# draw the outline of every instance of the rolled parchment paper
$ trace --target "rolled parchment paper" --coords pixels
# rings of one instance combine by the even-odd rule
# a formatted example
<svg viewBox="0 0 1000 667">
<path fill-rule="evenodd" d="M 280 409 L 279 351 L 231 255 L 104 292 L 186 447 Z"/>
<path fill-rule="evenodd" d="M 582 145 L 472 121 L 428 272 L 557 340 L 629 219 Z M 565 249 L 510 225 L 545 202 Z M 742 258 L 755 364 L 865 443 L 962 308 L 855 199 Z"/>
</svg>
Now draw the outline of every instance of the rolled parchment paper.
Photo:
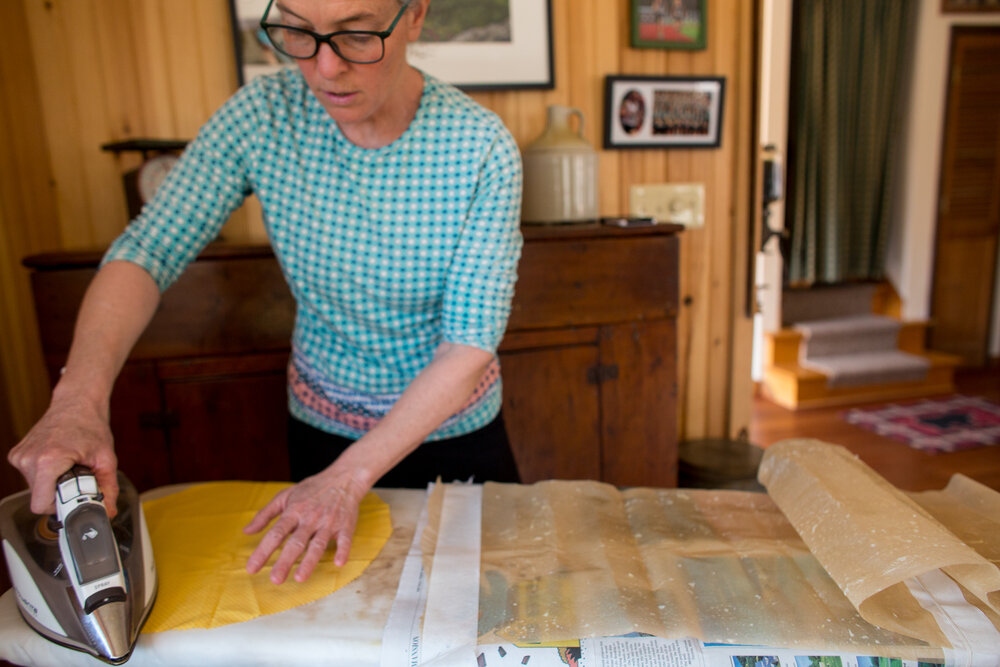
<svg viewBox="0 0 1000 667">
<path fill-rule="evenodd" d="M 809 549 L 864 618 L 874 625 L 945 647 L 978 649 L 989 639 L 969 640 L 966 626 L 977 625 L 988 634 L 1000 627 L 1000 568 L 955 534 L 969 534 L 964 524 L 981 523 L 985 517 L 974 511 L 953 513 L 954 532 L 907 495 L 890 484 L 844 447 L 810 439 L 793 439 L 774 444 L 766 450 L 757 476 Z M 945 603 L 936 603 L 934 590 L 927 594 L 928 581 L 955 591 L 961 619 L 955 622 Z M 1000 540 L 1000 529 L 991 536 L 980 536 L 985 540 Z"/>
</svg>

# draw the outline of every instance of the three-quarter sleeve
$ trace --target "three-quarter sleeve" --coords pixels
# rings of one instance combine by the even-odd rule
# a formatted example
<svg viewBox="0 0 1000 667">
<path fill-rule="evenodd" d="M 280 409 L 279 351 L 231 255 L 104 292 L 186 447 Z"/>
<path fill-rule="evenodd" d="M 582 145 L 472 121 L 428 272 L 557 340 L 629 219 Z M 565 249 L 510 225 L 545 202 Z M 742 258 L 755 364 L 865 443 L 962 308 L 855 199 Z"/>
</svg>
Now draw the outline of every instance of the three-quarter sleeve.
<svg viewBox="0 0 1000 667">
<path fill-rule="evenodd" d="M 522 187 L 522 170 L 520 152 L 509 132 L 501 126 L 485 154 L 475 194 L 448 274 L 443 307 L 443 339 L 449 342 L 467 345 L 495 352 L 505 331 L 517 276 L 517 266 L 521 252 L 520 214 Z"/>
</svg>

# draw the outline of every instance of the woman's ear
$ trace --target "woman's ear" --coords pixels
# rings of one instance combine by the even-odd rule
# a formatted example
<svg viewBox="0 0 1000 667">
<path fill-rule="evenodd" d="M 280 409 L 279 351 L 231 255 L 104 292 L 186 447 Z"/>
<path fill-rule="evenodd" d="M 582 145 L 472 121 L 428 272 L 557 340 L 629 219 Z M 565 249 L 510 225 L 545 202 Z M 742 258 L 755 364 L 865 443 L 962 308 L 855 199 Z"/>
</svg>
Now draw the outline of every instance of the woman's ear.
<svg viewBox="0 0 1000 667">
<path fill-rule="evenodd" d="M 415 42 L 419 38 L 425 19 L 429 10 L 430 0 L 412 0 L 407 10 L 409 25 L 407 32 L 407 42 Z"/>
</svg>

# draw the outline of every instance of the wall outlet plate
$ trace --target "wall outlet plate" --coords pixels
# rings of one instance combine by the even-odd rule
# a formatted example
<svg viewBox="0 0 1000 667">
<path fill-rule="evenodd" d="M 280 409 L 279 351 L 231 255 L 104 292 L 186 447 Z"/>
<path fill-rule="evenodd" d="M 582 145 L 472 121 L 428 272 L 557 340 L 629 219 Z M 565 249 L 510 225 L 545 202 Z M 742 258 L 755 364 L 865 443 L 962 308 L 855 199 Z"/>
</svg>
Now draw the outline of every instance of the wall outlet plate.
<svg viewBox="0 0 1000 667">
<path fill-rule="evenodd" d="M 631 186 L 629 215 L 635 217 L 653 217 L 657 223 L 671 223 L 693 228 L 702 227 L 704 223 L 704 211 L 705 189 L 702 183 L 666 183 L 662 184 L 643 184 Z"/>
</svg>

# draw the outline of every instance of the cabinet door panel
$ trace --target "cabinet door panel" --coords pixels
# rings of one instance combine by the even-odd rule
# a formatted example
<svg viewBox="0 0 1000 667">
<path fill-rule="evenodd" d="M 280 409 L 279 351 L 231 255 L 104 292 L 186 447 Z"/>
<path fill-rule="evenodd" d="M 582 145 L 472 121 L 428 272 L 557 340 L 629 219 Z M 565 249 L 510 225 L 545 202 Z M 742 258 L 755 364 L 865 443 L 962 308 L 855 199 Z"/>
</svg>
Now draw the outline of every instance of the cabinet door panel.
<svg viewBox="0 0 1000 667">
<path fill-rule="evenodd" d="M 601 383 L 600 389 L 603 438 L 602 480 L 621 486 L 673 487 L 677 484 L 676 401 L 676 329 L 674 320 L 661 320 L 638 324 L 630 324 L 603 328 L 601 336 L 601 364 L 614 364 L 616 371 L 613 378 Z"/>
<path fill-rule="evenodd" d="M 165 431 L 156 417 L 161 415 L 160 395 L 157 382 L 155 363 L 126 363 L 116 382 L 110 403 L 110 424 L 113 435 L 119 469 L 124 473 L 140 492 L 173 482 Z"/>
<path fill-rule="evenodd" d="M 286 441 L 287 415 L 286 377 L 282 371 L 264 374 L 169 382 L 163 384 L 164 404 L 173 424 L 170 430 L 171 459 L 175 482 L 234 479 L 276 481 L 289 479 Z"/>
<path fill-rule="evenodd" d="M 600 423 L 597 386 L 588 382 L 588 371 L 597 365 L 597 350 L 593 345 L 501 353 L 504 388 L 504 417 L 518 465 L 524 484 L 546 479 L 600 479 Z"/>
</svg>

